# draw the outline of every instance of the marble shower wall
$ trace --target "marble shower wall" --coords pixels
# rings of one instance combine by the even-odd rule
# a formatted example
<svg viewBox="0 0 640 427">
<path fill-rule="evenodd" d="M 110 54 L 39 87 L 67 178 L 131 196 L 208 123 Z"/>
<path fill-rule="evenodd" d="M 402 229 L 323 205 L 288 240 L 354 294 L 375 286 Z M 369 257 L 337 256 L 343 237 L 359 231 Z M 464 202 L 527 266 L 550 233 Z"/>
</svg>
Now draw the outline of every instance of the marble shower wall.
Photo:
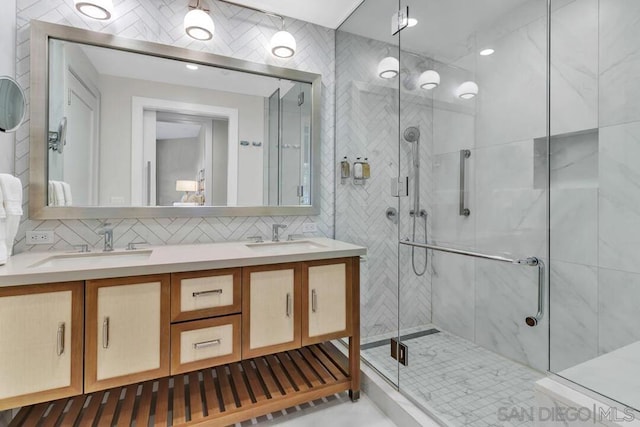
<svg viewBox="0 0 640 427">
<path fill-rule="evenodd" d="M 552 96 L 552 126 L 559 126 L 563 131 L 580 132 L 589 131 L 597 136 L 597 143 L 573 159 L 573 177 L 581 174 L 582 180 L 574 179 L 571 185 L 561 185 L 568 180 L 556 179 L 551 182 L 551 370 L 559 371 L 640 340 L 640 333 L 635 326 L 640 320 L 637 304 L 640 299 L 640 230 L 640 172 L 637 160 L 640 154 L 640 85 L 637 81 L 637 71 L 640 64 L 640 30 L 637 25 L 640 15 L 640 3 L 632 0 L 576 0 L 556 16 L 552 52 L 555 73 L 551 80 L 566 76 L 572 80 L 573 97 Z M 583 116 L 567 127 L 572 112 Z M 567 61 L 566 56 L 573 50 L 573 61 Z M 583 135 L 583 149 L 589 139 Z M 595 163 L 590 159 L 594 154 L 597 158 Z M 592 171 L 587 179 L 584 171 Z M 580 383 L 581 378 L 570 378 Z"/>
<path fill-rule="evenodd" d="M 115 0 L 115 18 L 105 23 L 84 18 L 75 11 L 72 0 L 17 0 L 17 8 L 16 77 L 29 94 L 29 22 L 34 19 L 88 29 L 135 39 L 155 42 L 224 55 L 246 60 L 297 69 L 322 74 L 323 89 L 321 135 L 321 214 L 313 217 L 274 217 L 165 218 L 110 220 L 114 225 L 115 245 L 121 247 L 130 241 L 143 239 L 153 244 L 181 244 L 242 239 L 250 235 L 269 235 L 271 223 L 287 223 L 287 232 L 301 233 L 302 223 L 312 221 L 317 223 L 320 235 L 332 237 L 334 233 L 334 130 L 335 30 L 287 18 L 287 28 L 296 38 L 298 51 L 294 57 L 288 60 L 277 59 L 268 53 L 269 40 L 277 28 L 272 19 L 264 14 L 214 1 L 210 3 L 216 26 L 215 38 L 209 42 L 197 42 L 184 34 L 182 21 L 187 9 L 185 0 Z M 73 244 L 87 244 L 93 247 L 100 245 L 101 239 L 96 232 L 100 225 L 98 220 L 81 220 L 47 221 L 25 220 L 20 227 L 14 252 L 37 250 L 68 250 Z M 29 167 L 29 125 L 27 121 L 16 134 L 15 161 L 15 173 L 23 182 L 24 208 L 27 212 Z M 25 231 L 35 229 L 55 230 L 56 238 L 54 245 L 29 246 L 25 240 Z"/>
<path fill-rule="evenodd" d="M 377 63 L 386 55 L 398 55 L 398 47 L 337 30 L 336 39 L 336 101 L 337 105 L 336 126 L 336 162 L 347 156 L 351 163 L 358 157 L 367 157 L 371 165 L 371 178 L 363 185 L 357 185 L 350 179 L 341 185 L 339 174 L 336 178 L 336 238 L 368 247 L 367 261 L 361 264 L 362 326 L 363 337 L 368 338 L 396 331 L 398 327 L 398 303 L 401 307 L 400 328 L 409 328 L 428 324 L 431 320 L 431 280 L 430 269 L 423 277 L 417 277 L 411 270 L 411 250 L 403 247 L 398 255 L 398 236 L 410 236 L 411 222 L 408 214 L 410 207 L 410 198 L 395 198 L 391 196 L 390 182 L 399 175 L 399 164 L 405 177 L 411 174 L 409 143 L 398 146 L 398 130 L 417 125 L 421 132 L 421 207 L 431 212 L 433 195 L 431 170 L 433 145 L 432 132 L 432 100 L 426 95 L 412 90 L 410 82 L 399 90 L 399 79 L 383 80 L 376 76 Z M 403 53 L 401 61 L 403 69 L 414 69 L 419 58 Z M 394 224 L 385 217 L 387 207 L 394 207 L 400 211 L 399 225 Z M 424 253 L 418 250 L 415 260 L 418 268 L 424 265 Z M 418 223 L 416 239 L 423 240 L 424 225 Z"/>
</svg>

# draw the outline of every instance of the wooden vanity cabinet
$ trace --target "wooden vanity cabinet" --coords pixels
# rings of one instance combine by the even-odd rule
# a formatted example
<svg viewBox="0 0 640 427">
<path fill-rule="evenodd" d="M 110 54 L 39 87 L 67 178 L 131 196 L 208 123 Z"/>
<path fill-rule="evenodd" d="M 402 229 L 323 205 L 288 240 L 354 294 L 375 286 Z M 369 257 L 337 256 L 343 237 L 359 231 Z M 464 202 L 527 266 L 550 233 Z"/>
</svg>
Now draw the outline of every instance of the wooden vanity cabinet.
<svg viewBox="0 0 640 427">
<path fill-rule="evenodd" d="M 301 347 L 301 324 L 300 320 L 301 300 L 301 272 L 302 268 L 300 263 L 268 265 L 243 268 L 242 291 L 242 358 L 246 359 Z"/>
<path fill-rule="evenodd" d="M 82 394 L 83 320 L 84 293 L 83 282 L 69 282 L 49 284 L 0 288 L 0 410 Z"/>
<path fill-rule="evenodd" d="M 170 331 L 170 276 L 166 274 L 123 278 L 92 280 L 86 281 L 86 303 L 85 393 L 161 377 L 169 375 Z"/>
<path fill-rule="evenodd" d="M 337 259 L 321 260 L 302 263 L 302 346 L 310 345 L 352 335 L 352 297 L 353 293 L 352 284 L 352 258 L 347 258 Z"/>
</svg>

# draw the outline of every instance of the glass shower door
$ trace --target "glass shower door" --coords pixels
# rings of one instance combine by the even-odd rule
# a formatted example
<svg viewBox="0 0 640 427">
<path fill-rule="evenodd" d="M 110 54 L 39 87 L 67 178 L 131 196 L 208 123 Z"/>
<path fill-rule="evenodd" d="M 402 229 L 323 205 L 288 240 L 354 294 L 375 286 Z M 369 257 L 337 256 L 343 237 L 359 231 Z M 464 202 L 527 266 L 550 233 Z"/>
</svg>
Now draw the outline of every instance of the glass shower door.
<svg viewBox="0 0 640 427">
<path fill-rule="evenodd" d="M 398 35 L 391 35 L 391 16 L 398 11 L 398 1 L 366 0 L 338 30 L 336 36 L 336 162 L 347 161 L 350 166 L 349 175 L 343 178 L 338 167 L 336 179 L 336 238 L 367 247 L 367 257 L 361 261 L 361 318 L 362 354 L 365 361 L 396 386 L 398 382 L 398 362 L 390 357 L 390 340 L 398 335 L 398 212 L 400 208 L 398 195 L 399 159 L 399 45 Z M 370 179 L 357 179 L 354 175 L 354 162 L 366 160 L 370 164 L 371 174 Z"/>
</svg>

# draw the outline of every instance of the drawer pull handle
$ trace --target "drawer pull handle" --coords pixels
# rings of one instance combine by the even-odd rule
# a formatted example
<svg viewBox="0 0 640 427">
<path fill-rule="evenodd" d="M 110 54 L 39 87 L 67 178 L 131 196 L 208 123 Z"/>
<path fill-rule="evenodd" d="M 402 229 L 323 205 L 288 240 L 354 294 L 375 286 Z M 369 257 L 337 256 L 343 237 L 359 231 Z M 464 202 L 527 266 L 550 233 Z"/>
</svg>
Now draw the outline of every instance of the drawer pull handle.
<svg viewBox="0 0 640 427">
<path fill-rule="evenodd" d="M 197 350 L 198 349 L 206 348 L 209 347 L 222 344 L 220 339 L 216 339 L 214 340 L 206 341 L 193 344 L 193 348 Z"/>
<path fill-rule="evenodd" d="M 219 295 L 223 293 L 223 290 L 221 289 L 214 289 L 216 290 L 212 290 L 195 292 L 192 293 L 193 298 L 196 298 L 202 296 L 214 295 L 215 294 Z"/>
<path fill-rule="evenodd" d="M 288 293 L 286 295 L 286 316 L 290 318 L 291 316 L 291 295 L 292 294 Z"/>
<path fill-rule="evenodd" d="M 317 311 L 317 293 L 315 289 L 313 289 L 312 292 L 312 312 L 316 313 L 315 312 Z"/>
<path fill-rule="evenodd" d="M 110 348 L 109 347 L 109 317 L 104 317 L 103 324 L 103 330 L 102 345 L 104 349 Z"/>
<path fill-rule="evenodd" d="M 64 353 L 65 349 L 65 323 L 61 322 L 58 327 L 57 334 L 57 355 L 60 356 Z"/>
</svg>

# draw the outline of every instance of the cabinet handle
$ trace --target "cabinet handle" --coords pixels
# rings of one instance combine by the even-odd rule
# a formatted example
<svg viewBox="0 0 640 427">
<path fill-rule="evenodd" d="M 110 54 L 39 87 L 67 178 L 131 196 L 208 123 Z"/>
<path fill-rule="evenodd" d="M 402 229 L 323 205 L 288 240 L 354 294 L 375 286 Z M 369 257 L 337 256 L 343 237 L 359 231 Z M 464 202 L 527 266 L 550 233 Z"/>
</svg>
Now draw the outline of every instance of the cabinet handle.
<svg viewBox="0 0 640 427">
<path fill-rule="evenodd" d="M 315 289 L 313 289 L 312 292 L 312 312 L 314 312 L 314 314 L 317 310 L 317 293 Z"/>
<path fill-rule="evenodd" d="M 287 317 L 291 317 L 291 295 L 292 294 L 288 293 L 286 295 L 286 315 Z"/>
<path fill-rule="evenodd" d="M 105 317 L 103 321 L 103 340 L 102 345 L 105 350 L 109 347 L 109 317 Z"/>
<path fill-rule="evenodd" d="M 211 290 L 195 292 L 192 293 L 192 297 L 196 298 L 201 296 L 205 296 L 213 294 L 222 294 L 224 290 L 220 289 L 214 289 L 216 290 Z"/>
<path fill-rule="evenodd" d="M 65 323 L 61 322 L 58 327 L 57 334 L 57 355 L 60 356 L 64 353 L 65 347 Z"/>
<path fill-rule="evenodd" d="M 214 340 L 206 341 L 193 344 L 193 347 L 195 350 L 222 344 L 221 343 L 221 339 L 216 339 Z"/>
</svg>

